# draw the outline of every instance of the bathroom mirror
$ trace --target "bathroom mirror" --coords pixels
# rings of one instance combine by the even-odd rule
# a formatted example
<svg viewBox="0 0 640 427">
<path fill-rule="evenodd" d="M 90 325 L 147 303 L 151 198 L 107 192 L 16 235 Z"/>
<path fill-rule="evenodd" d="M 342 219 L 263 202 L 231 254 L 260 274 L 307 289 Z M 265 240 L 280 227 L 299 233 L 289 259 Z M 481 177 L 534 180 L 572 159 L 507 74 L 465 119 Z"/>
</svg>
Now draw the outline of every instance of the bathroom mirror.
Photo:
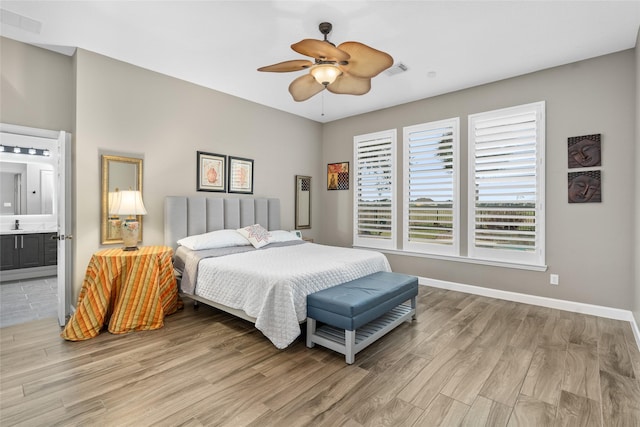
<svg viewBox="0 0 640 427">
<path fill-rule="evenodd" d="M 50 215 L 54 213 L 54 168 L 52 164 L 35 162 L 20 162 L 0 161 L 0 215 Z"/>
<path fill-rule="evenodd" d="M 120 218 L 109 214 L 110 202 L 113 203 L 114 195 L 118 192 L 124 190 L 136 190 L 142 192 L 142 159 L 138 158 L 110 155 L 101 155 L 102 162 L 101 187 L 101 244 L 115 244 L 123 242 L 121 234 L 121 221 L 125 218 Z M 137 215 L 137 220 L 139 223 L 139 240 L 142 240 L 143 223 L 141 215 Z"/>
<path fill-rule="evenodd" d="M 295 212 L 295 229 L 311 229 L 311 177 L 296 175 Z"/>
</svg>

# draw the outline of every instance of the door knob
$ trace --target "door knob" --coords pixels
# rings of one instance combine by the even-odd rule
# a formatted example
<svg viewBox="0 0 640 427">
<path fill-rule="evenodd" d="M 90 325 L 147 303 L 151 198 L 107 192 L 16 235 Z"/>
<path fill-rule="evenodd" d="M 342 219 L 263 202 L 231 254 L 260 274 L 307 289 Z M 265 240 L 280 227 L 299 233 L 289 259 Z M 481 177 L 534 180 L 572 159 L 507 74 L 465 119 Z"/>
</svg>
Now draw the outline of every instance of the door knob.
<svg viewBox="0 0 640 427">
<path fill-rule="evenodd" d="M 73 236 L 71 235 L 54 235 L 49 238 L 52 240 L 72 240 Z"/>
</svg>

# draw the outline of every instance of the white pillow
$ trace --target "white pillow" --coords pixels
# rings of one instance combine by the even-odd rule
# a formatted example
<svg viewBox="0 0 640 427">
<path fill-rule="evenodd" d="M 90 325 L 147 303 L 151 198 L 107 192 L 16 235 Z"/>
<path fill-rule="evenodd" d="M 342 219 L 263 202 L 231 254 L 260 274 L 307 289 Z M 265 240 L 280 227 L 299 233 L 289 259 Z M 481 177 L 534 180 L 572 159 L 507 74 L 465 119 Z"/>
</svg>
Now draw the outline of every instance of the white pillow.
<svg viewBox="0 0 640 427">
<path fill-rule="evenodd" d="M 198 250 L 219 248 L 235 246 L 243 246 L 251 244 L 248 240 L 235 230 L 218 230 L 198 235 L 189 236 L 182 239 L 178 240 L 178 244 L 193 250 Z"/>
<path fill-rule="evenodd" d="M 270 243 L 279 242 L 284 242 L 298 240 L 302 240 L 292 232 L 284 230 L 275 230 L 270 232 L 271 236 L 269 240 Z"/>
<path fill-rule="evenodd" d="M 236 230 L 243 236 L 256 248 L 260 248 L 270 243 L 270 238 L 271 236 L 268 230 L 264 229 L 259 223 Z"/>
</svg>

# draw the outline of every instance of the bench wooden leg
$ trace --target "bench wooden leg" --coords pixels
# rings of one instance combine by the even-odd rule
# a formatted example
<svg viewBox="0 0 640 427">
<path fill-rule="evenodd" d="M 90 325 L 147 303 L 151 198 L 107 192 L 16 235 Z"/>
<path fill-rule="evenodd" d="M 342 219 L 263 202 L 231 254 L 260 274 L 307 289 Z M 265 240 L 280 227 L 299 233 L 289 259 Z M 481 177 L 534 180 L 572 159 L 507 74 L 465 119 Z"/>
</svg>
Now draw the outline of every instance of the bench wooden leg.
<svg viewBox="0 0 640 427">
<path fill-rule="evenodd" d="M 411 307 L 413 311 L 412 320 L 415 320 L 417 315 L 417 308 L 416 301 L 416 297 L 412 297 L 414 298 L 411 298 Z"/>
<path fill-rule="evenodd" d="M 355 337 L 356 335 L 355 330 L 345 330 L 345 359 L 347 364 L 353 364 L 355 359 Z"/>
<path fill-rule="evenodd" d="M 315 344 L 312 340 L 312 336 L 316 331 L 316 320 L 311 318 L 307 317 L 307 328 L 306 345 L 308 348 L 312 348 Z"/>
</svg>

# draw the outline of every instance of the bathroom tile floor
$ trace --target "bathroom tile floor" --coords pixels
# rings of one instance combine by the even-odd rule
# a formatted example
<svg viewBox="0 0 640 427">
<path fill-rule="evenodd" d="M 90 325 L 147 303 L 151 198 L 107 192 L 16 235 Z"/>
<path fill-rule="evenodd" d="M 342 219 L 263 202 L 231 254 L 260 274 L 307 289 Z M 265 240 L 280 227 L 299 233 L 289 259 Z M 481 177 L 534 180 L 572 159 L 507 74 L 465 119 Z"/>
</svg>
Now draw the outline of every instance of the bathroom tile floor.
<svg viewBox="0 0 640 427">
<path fill-rule="evenodd" d="M 12 325 L 24 323 L 33 320 L 53 317 L 57 318 L 57 306 L 58 302 L 57 291 L 57 276 L 11 281 L 0 283 L 0 327 L 4 327 Z"/>
</svg>

